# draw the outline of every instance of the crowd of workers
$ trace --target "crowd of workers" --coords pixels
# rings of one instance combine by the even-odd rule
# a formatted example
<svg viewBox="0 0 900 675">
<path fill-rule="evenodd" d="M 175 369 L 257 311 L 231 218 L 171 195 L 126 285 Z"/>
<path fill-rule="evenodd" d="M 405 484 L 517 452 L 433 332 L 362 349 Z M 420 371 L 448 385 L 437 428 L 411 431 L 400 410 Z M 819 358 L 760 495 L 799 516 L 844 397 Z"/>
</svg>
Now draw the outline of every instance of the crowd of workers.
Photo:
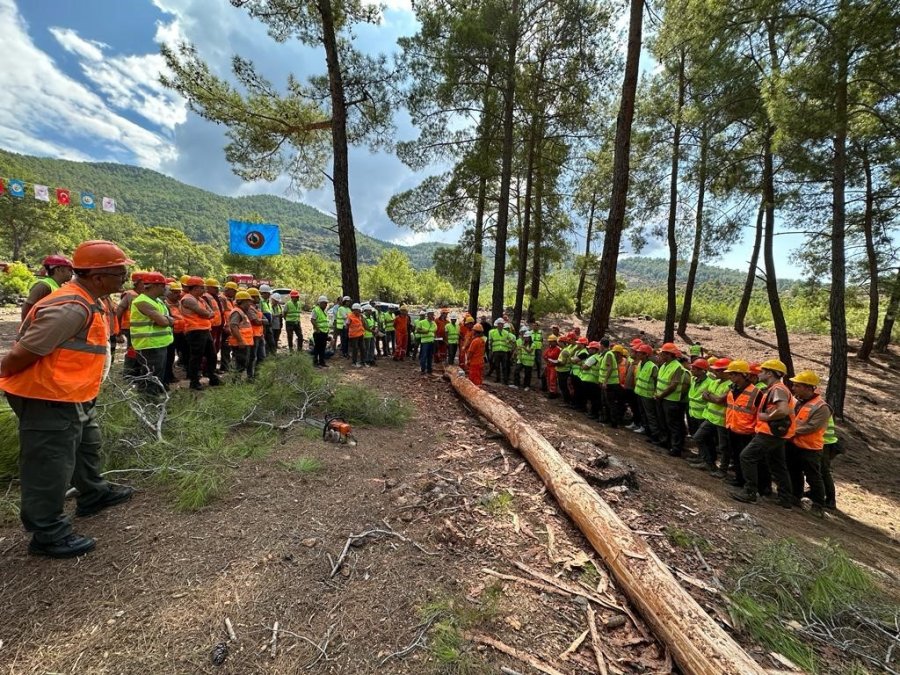
<svg viewBox="0 0 900 675">
<path fill-rule="evenodd" d="M 416 358 L 422 375 L 432 374 L 434 364 L 458 365 L 477 386 L 493 373 L 495 384 L 541 390 L 602 423 L 640 433 L 675 456 L 685 456 L 685 438 L 690 435 L 700 452 L 688 461 L 741 489 L 732 496 L 746 503 L 771 494 L 776 482 L 778 503 L 788 509 L 799 504 L 808 483 L 813 514 L 836 505 L 830 463 L 840 449 L 830 409 L 818 394 L 819 377 L 807 370 L 784 382 L 786 366 L 776 359 L 757 364 L 709 355 L 696 343 L 685 354 L 672 342 L 655 348 L 646 337 L 637 337 L 626 346 L 586 339 L 577 328 L 564 334 L 555 324 L 545 336 L 536 322 L 515 329 L 504 316 L 493 321 L 443 309 L 423 309 L 413 318 L 405 306 L 353 302 L 345 295 L 329 306 L 328 297 L 320 296 L 312 308 L 310 350 L 316 367 L 324 367 L 338 354 L 358 368 L 375 366 L 379 358 Z M 0 386 L 19 421 L 21 520 L 32 535 L 28 550 L 39 555 L 70 558 L 94 549 L 94 539 L 74 533 L 63 504 L 70 483 L 78 490 L 76 516 L 88 516 L 132 498 L 133 488 L 108 483 L 100 474 L 100 435 L 94 403 L 120 344 L 125 348 L 123 375 L 148 397 L 158 397 L 177 381 L 175 365 L 183 365 L 191 389 L 222 385 L 221 373 L 229 372 L 233 381 L 255 378 L 256 364 L 277 351 L 284 331 L 289 351 L 305 349 L 301 317 L 306 313 L 297 290 L 280 297 L 266 284 L 251 288 L 190 275 L 175 279 L 158 272 L 132 272 L 130 289 L 124 288 L 132 260 L 113 242 L 96 240 L 80 243 L 71 257 L 51 256 L 44 260 L 44 272 L 24 304 L 16 342 L 0 362 Z"/>
</svg>

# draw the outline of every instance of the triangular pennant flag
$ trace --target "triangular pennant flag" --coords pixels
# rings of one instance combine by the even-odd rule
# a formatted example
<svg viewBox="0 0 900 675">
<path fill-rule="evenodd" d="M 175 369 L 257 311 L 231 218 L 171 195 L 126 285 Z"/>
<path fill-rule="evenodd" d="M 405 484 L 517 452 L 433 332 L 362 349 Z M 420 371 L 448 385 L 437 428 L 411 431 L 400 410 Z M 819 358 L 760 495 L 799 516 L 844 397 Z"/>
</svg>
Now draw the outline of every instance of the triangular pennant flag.
<svg viewBox="0 0 900 675">
<path fill-rule="evenodd" d="M 48 186 L 35 184 L 34 187 L 34 198 L 40 201 L 49 202 L 50 197 L 49 194 L 49 190 Z"/>
<path fill-rule="evenodd" d="M 115 199 L 107 197 L 102 197 L 102 210 L 106 212 L 114 213 L 116 210 L 116 203 Z"/>
<path fill-rule="evenodd" d="M 24 198 L 25 192 L 25 185 L 23 181 L 16 179 L 10 179 L 7 184 L 9 192 L 12 197 L 19 198 Z"/>
<path fill-rule="evenodd" d="M 93 193 L 87 192 L 81 192 L 80 198 L 80 202 L 82 206 L 86 209 L 95 209 L 95 201 Z"/>
<path fill-rule="evenodd" d="M 65 189 L 61 189 L 57 188 L 56 191 L 57 204 L 65 206 L 69 206 L 71 202 L 71 196 L 69 190 Z"/>
</svg>

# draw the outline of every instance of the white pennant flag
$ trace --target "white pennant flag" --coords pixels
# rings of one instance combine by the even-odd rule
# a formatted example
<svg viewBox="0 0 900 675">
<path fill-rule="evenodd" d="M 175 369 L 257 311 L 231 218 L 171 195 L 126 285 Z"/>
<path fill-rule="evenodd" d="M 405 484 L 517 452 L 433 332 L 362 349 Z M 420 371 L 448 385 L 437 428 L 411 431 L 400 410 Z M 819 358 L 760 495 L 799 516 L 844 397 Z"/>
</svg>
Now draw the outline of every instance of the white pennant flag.
<svg viewBox="0 0 900 675">
<path fill-rule="evenodd" d="M 44 185 L 40 185 L 34 184 L 34 195 L 35 199 L 40 201 L 49 202 L 49 190 L 48 186 Z"/>
<path fill-rule="evenodd" d="M 116 210 L 116 201 L 112 198 L 106 197 L 102 197 L 102 211 L 114 213 Z"/>
</svg>

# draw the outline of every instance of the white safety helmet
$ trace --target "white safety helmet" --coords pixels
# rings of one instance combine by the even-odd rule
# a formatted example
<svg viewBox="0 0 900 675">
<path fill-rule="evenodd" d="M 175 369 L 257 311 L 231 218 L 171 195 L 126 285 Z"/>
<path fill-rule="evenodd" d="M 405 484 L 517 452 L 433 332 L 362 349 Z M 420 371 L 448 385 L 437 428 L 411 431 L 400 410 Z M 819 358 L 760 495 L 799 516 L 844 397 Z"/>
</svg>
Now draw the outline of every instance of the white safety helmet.
<svg viewBox="0 0 900 675">
<path fill-rule="evenodd" d="M 525 327 L 524 325 L 519 329 L 520 334 L 524 334 L 529 332 L 529 330 L 526 325 Z"/>
<path fill-rule="evenodd" d="M 360 310 L 361 308 L 361 307 L 359 303 L 353 303 L 351 307 L 352 310 Z"/>
<path fill-rule="evenodd" d="M 493 326 L 502 326 L 504 323 L 503 319 L 501 318 L 497 318 L 494 322 Z"/>
<path fill-rule="evenodd" d="M 317 304 L 325 302 L 326 303 L 328 302 L 328 298 L 324 295 L 322 295 L 318 297 Z"/>
<path fill-rule="evenodd" d="M 266 284 L 262 284 L 259 288 L 259 292 L 262 293 L 271 293 L 272 291 L 272 287 Z"/>
<path fill-rule="evenodd" d="M 362 306 L 362 310 L 365 311 L 373 311 L 372 305 L 366 304 Z"/>
<path fill-rule="evenodd" d="M 426 314 L 434 314 L 435 312 L 436 311 L 432 308 L 428 308 L 426 311 Z"/>
<path fill-rule="evenodd" d="M 342 302 L 346 302 L 351 300 L 352 299 L 348 296 L 344 296 L 343 295 Z"/>
<path fill-rule="evenodd" d="M 529 339 L 532 338 L 532 333 L 529 331 L 526 331 L 522 332 L 522 339 L 529 338 Z"/>
<path fill-rule="evenodd" d="M 458 314 L 454 312 L 449 315 L 449 319 L 452 320 L 458 320 Z"/>
</svg>

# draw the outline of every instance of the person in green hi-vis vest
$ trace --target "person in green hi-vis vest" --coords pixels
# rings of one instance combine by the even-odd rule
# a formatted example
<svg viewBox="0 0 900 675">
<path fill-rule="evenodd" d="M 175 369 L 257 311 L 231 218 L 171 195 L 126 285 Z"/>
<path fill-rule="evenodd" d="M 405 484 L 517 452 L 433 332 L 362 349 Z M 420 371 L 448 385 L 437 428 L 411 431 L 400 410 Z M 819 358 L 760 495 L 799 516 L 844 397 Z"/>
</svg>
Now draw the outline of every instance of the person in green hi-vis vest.
<svg viewBox="0 0 900 675">
<path fill-rule="evenodd" d="M 318 297 L 317 304 L 313 307 L 311 319 L 313 330 L 313 339 L 314 345 L 313 358 L 315 367 L 327 367 L 325 356 L 326 349 L 330 328 L 330 324 L 326 310 L 328 299 L 323 295 Z"/>
<path fill-rule="evenodd" d="M 42 263 L 46 276 L 38 277 L 31 288 L 29 294 L 21 308 L 21 319 L 23 322 L 33 306 L 44 297 L 57 290 L 64 284 L 71 280 L 73 275 L 72 263 L 68 258 L 58 255 L 50 255 L 45 258 Z"/>
<path fill-rule="evenodd" d="M 419 341 L 419 361 L 422 374 L 432 374 L 433 366 L 434 350 L 437 325 L 433 318 L 435 313 L 433 309 L 429 309 L 426 313 L 426 317 L 416 322 L 415 333 Z"/>
<path fill-rule="evenodd" d="M 132 301 L 130 309 L 130 317 L 132 345 L 137 354 L 136 384 L 139 390 L 148 395 L 160 395 L 168 388 L 164 384 L 168 346 L 174 341 L 173 332 L 174 320 L 162 298 L 166 289 L 166 278 L 160 272 L 145 273 L 143 292 Z"/>
<path fill-rule="evenodd" d="M 300 323 L 303 306 L 299 298 L 299 292 L 291 289 L 288 301 L 285 303 L 283 312 L 289 350 L 289 352 L 294 352 L 294 341 L 296 337 L 297 351 L 303 351 L 303 335 L 302 328 Z"/>
<path fill-rule="evenodd" d="M 447 365 L 454 365 L 457 352 L 459 348 L 460 334 L 460 327 L 458 323 L 458 313 L 450 313 L 449 322 L 445 326 L 445 332 L 447 347 Z"/>
</svg>

